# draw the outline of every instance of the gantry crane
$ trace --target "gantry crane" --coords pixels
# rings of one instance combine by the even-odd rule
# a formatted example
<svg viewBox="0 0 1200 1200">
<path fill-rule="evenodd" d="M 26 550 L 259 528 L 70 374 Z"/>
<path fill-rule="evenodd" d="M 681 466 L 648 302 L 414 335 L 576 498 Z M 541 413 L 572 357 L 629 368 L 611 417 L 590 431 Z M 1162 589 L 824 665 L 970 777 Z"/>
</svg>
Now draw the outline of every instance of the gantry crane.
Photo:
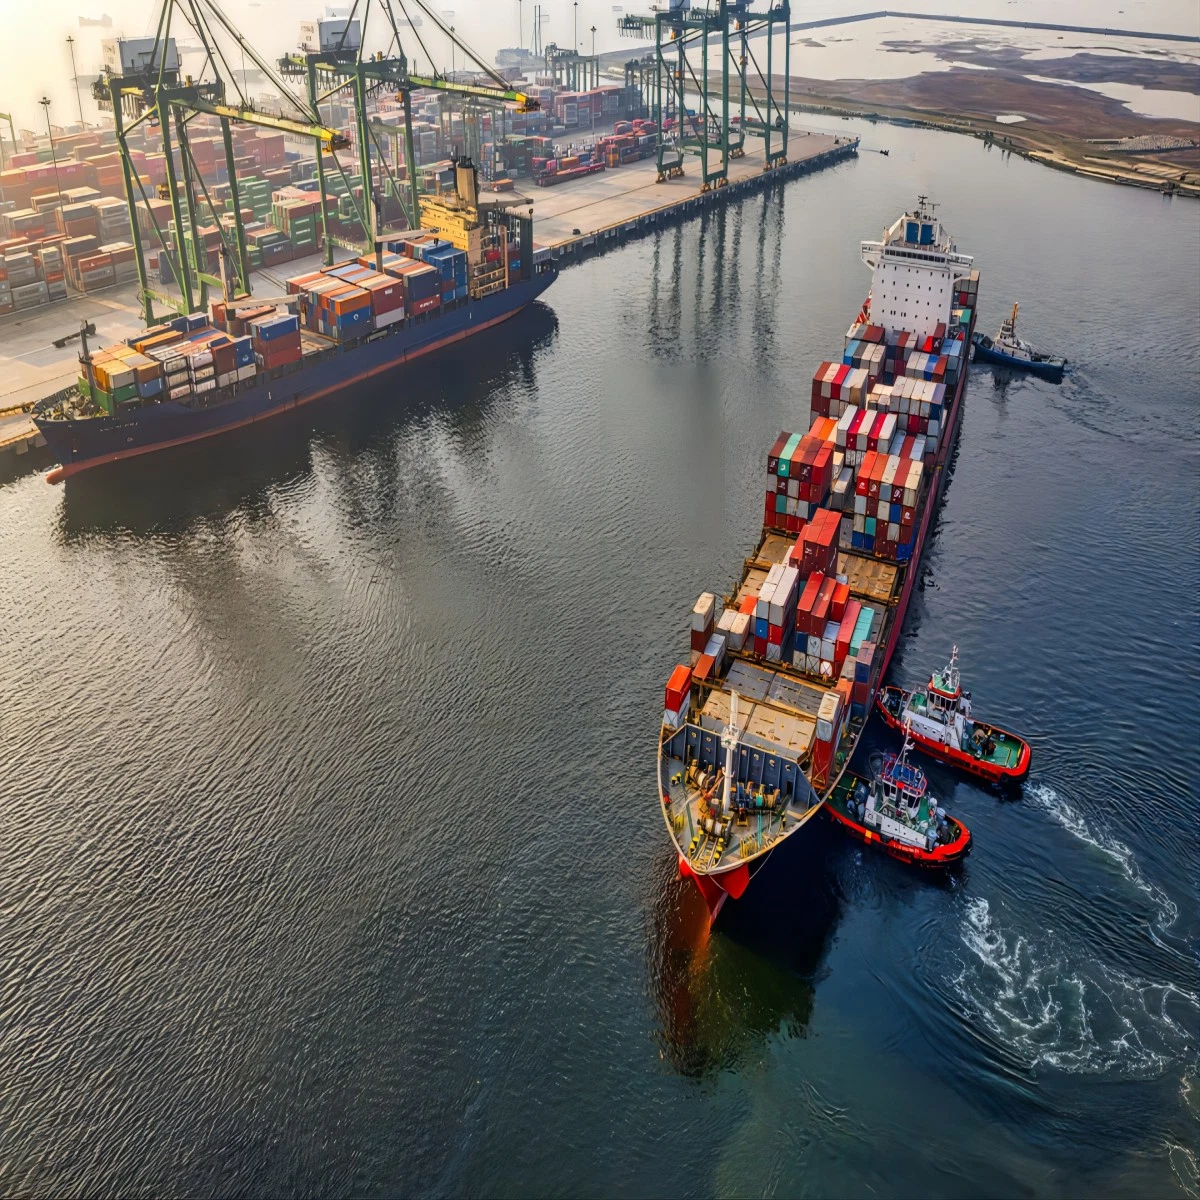
<svg viewBox="0 0 1200 1200">
<path fill-rule="evenodd" d="M 407 189 L 391 180 L 410 227 L 420 224 L 421 207 L 412 143 L 410 93 L 423 88 L 472 97 L 484 102 L 514 104 L 529 111 L 537 102 L 513 90 L 420 0 L 355 0 L 347 28 L 361 8 L 364 31 L 372 8 L 382 12 L 390 40 L 386 54 L 364 55 L 361 45 L 284 58 L 277 69 L 258 53 L 214 0 L 162 0 L 152 47 L 133 70 L 103 73 L 92 86 L 95 98 L 113 113 L 129 211 L 145 321 L 154 324 L 154 300 L 172 309 L 192 311 L 207 304 L 207 287 L 221 288 L 227 299 L 250 294 L 250 275 L 230 126 L 240 122 L 312 139 L 316 152 L 319 194 L 327 262 L 332 254 L 326 196 L 326 158 L 346 178 L 336 151 L 350 147 L 350 138 L 322 121 L 319 104 L 348 85 L 354 88 L 357 145 L 365 197 L 358 213 L 367 248 L 376 245 L 382 224 L 373 192 L 370 144 L 385 126 L 366 117 L 367 94 L 383 87 L 404 95 Z M 215 117 L 220 126 L 232 203 L 232 226 L 225 230 L 190 149 L 187 125 L 199 113 Z M 132 163 L 127 135 L 144 122 L 157 125 L 162 136 L 166 175 L 165 196 L 170 202 L 176 233 L 172 243 L 154 216 L 149 197 Z M 417 28 L 423 22 L 409 20 L 408 4 L 420 9 L 496 86 L 456 83 L 437 71 Z M 152 230 L 180 285 L 180 299 L 151 289 L 147 276 L 136 197 L 144 201 Z M 246 96 L 228 59 L 235 48 L 253 63 L 280 95 L 280 112 L 262 111 Z M 221 235 L 220 277 L 210 274 L 197 233 L 201 195 Z M 202 45 L 205 59 L 196 79 L 182 73 L 172 32 L 185 25 Z M 432 66 L 426 76 L 409 70 L 392 4 L 398 4 Z M 284 78 L 305 78 L 308 94 L 297 97 Z M 195 262 L 184 252 L 184 227 L 191 228 Z M 172 126 L 179 153 L 179 180 L 173 155 Z"/>
<path fill-rule="evenodd" d="M 790 96 L 790 0 L 775 0 L 763 11 L 753 11 L 753 0 L 671 0 L 667 8 L 647 15 L 622 15 L 617 22 L 621 35 L 643 38 L 653 31 L 655 49 L 649 63 L 626 64 L 637 68 L 644 88 L 649 84 L 653 94 L 652 115 L 658 127 L 658 181 L 684 174 L 685 155 L 691 153 L 701 158 L 702 191 L 727 183 L 729 160 L 743 155 L 746 134 L 764 138 L 764 171 L 787 162 L 787 113 Z M 782 104 L 777 97 L 774 80 L 774 38 L 781 30 L 784 36 L 784 79 Z M 754 55 L 750 40 L 764 35 L 767 41 L 765 74 Z M 738 84 L 736 123 L 731 110 L 730 73 L 731 67 Z M 719 90 L 713 91 L 713 55 L 719 55 Z M 694 114 L 689 111 L 688 94 L 698 99 Z M 757 96 L 751 82 L 751 67 L 758 80 Z M 690 56 L 698 51 L 700 61 L 698 72 Z"/>
<path fill-rule="evenodd" d="M 382 230 L 382 202 L 369 199 L 374 179 L 371 150 L 374 143 L 385 192 L 394 196 L 401 205 L 409 228 L 420 224 L 421 208 L 412 135 L 411 96 L 414 90 L 428 89 L 446 95 L 462 97 L 475 104 L 514 105 L 522 112 L 537 110 L 537 100 L 513 89 L 436 14 L 421 0 L 393 0 L 403 19 L 397 22 L 392 0 L 375 0 L 375 7 L 382 11 L 390 38 L 387 52 L 364 57 L 361 35 L 355 45 L 338 44 L 326 49 L 286 55 L 278 61 L 281 75 L 306 81 L 308 105 L 318 115 L 321 105 L 347 87 L 353 89 L 356 122 L 356 136 L 365 200 L 357 215 L 367 246 L 373 246 Z M 425 40 L 417 32 L 421 22 L 412 20 L 407 6 L 420 10 L 492 84 L 463 83 L 435 70 L 425 75 L 411 69 L 400 38 L 400 23 L 412 26 L 414 37 L 433 65 Z M 405 121 L 402 128 L 368 117 L 367 98 L 379 89 L 402 95 Z M 318 179 L 327 261 L 333 261 L 328 222 L 324 165 L 318 153 Z M 396 160 L 402 135 L 406 180 L 403 186 L 391 169 L 380 138 L 393 140 Z M 372 8 L 371 0 L 356 0 L 344 21 L 348 32 L 361 7 L 365 33 Z"/>
</svg>

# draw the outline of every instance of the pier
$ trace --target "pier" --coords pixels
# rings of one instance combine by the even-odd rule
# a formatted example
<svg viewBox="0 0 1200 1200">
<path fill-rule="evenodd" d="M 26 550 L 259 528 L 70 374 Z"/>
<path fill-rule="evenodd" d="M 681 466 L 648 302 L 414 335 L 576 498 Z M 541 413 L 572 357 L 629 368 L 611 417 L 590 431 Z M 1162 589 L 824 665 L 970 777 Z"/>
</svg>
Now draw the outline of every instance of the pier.
<svg viewBox="0 0 1200 1200">
<path fill-rule="evenodd" d="M 859 139 L 792 129 L 789 135 L 789 160 L 785 165 L 766 172 L 760 147 L 752 146 L 744 157 L 730 161 L 727 185 L 702 192 L 698 186 L 698 171 L 658 183 L 656 163 L 649 159 L 548 188 L 535 187 L 522 180 L 522 193 L 533 206 L 536 243 L 550 248 L 553 257 L 562 264 L 651 231 L 675 220 L 687 219 L 712 206 L 722 204 L 784 180 L 831 166 L 857 154 Z"/>
</svg>

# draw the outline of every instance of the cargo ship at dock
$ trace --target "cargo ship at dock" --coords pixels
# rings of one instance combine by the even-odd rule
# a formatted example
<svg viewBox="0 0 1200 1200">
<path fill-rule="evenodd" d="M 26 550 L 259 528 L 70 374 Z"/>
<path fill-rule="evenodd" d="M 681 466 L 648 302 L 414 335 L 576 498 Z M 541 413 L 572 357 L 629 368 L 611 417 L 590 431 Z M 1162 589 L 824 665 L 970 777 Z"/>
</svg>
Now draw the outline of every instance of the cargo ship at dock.
<svg viewBox="0 0 1200 1200">
<path fill-rule="evenodd" d="M 813 375 L 809 431 L 779 434 L 767 455 L 763 529 L 730 594 L 702 593 L 691 614 L 691 660 L 676 667 L 667 685 L 657 756 L 657 800 L 683 876 L 696 882 L 714 919 L 728 898 L 739 898 L 776 848 L 818 815 L 841 781 L 866 725 L 899 638 L 961 421 L 979 277 L 923 196 L 876 240 L 861 242 L 861 259 L 873 272 L 869 294 L 837 360 L 822 362 Z"/>
<path fill-rule="evenodd" d="M 60 466 L 46 476 L 52 484 L 82 471 L 228 434 L 404 368 L 407 364 L 500 325 L 533 303 L 556 279 L 556 268 L 532 243 L 532 220 L 492 208 L 479 213 L 475 167 L 465 159 L 458 166 L 455 194 L 430 207 L 428 227 L 379 240 L 375 253 L 286 280 L 288 295 L 263 301 L 250 298 L 213 304 L 211 311 L 183 315 L 94 354 L 84 345 L 77 384 L 35 405 L 32 418 Z"/>
</svg>

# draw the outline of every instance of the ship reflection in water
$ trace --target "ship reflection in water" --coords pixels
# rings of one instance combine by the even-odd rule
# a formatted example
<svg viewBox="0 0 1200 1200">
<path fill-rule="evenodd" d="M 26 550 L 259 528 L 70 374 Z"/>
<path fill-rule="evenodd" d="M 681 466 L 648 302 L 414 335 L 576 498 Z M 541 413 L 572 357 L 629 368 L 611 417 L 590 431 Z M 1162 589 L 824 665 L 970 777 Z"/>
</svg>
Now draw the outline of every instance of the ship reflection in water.
<svg viewBox="0 0 1200 1200">
<path fill-rule="evenodd" d="M 696 888 L 674 874 L 661 882 L 653 915 L 648 948 L 648 970 L 659 1020 L 657 1033 L 662 1057 L 681 1075 L 700 1080 L 722 1071 L 737 1070 L 760 1055 L 766 1042 L 776 1035 L 787 1038 L 806 1037 L 813 1009 L 816 983 L 838 915 L 839 903 L 831 874 L 824 871 L 813 849 L 828 845 L 830 831 L 819 826 L 810 836 L 810 844 L 779 852 L 757 878 L 755 892 L 742 903 L 726 906 L 719 923 L 711 926 L 706 904 Z M 780 937 L 780 913 L 786 913 L 787 937 Z"/>
<path fill-rule="evenodd" d="M 502 326 L 471 338 L 469 350 L 454 347 L 295 413 L 287 413 L 212 441 L 155 453 L 65 479 L 58 531 L 63 542 L 97 533 L 172 533 L 188 528 L 194 520 L 240 513 L 251 520 L 268 517 L 276 505 L 274 495 L 302 490 L 314 479 L 314 448 L 323 449 L 337 475 L 350 479 L 349 465 L 360 458 L 375 459 L 394 476 L 397 444 L 415 427 L 437 419 L 453 429 L 459 442 L 469 446 L 486 430 L 505 398 L 536 387 L 537 356 L 551 347 L 558 330 L 558 316 L 544 303 L 536 302 Z"/>
</svg>

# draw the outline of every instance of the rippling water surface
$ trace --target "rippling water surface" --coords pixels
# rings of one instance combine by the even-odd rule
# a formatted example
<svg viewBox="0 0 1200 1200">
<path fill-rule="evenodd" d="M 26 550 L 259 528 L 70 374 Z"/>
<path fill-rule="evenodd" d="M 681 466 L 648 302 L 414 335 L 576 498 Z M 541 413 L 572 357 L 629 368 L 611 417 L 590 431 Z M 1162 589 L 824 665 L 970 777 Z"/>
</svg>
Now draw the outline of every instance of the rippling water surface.
<svg viewBox="0 0 1200 1200">
<path fill-rule="evenodd" d="M 566 271 L 536 311 L 395 383 L 235 443 L 55 489 L 28 475 L 0 490 L 0 578 L 4 579 L 0 938 L 0 1191 L 12 1194 L 959 1194 L 1200 1193 L 1197 1064 L 1197 677 L 1200 229 L 1195 206 L 1056 174 L 940 134 L 869 128 L 860 160 Z M 686 646 L 686 614 L 700 589 L 730 584 L 757 528 L 762 457 L 779 428 L 806 427 L 810 371 L 836 348 L 869 283 L 856 251 L 921 190 L 931 194 L 983 272 L 982 328 L 1020 299 L 1025 331 L 1075 364 L 1062 388 L 975 371 L 953 474 L 893 676 L 914 684 L 957 643 L 979 710 L 1030 734 L 1036 759 L 1024 794 L 1008 802 L 934 767 L 931 781 L 976 833 L 976 850 L 961 876 L 939 884 L 819 828 L 784 849 L 710 935 L 674 868 L 654 802 L 653 753 L 661 684 Z"/>
</svg>

